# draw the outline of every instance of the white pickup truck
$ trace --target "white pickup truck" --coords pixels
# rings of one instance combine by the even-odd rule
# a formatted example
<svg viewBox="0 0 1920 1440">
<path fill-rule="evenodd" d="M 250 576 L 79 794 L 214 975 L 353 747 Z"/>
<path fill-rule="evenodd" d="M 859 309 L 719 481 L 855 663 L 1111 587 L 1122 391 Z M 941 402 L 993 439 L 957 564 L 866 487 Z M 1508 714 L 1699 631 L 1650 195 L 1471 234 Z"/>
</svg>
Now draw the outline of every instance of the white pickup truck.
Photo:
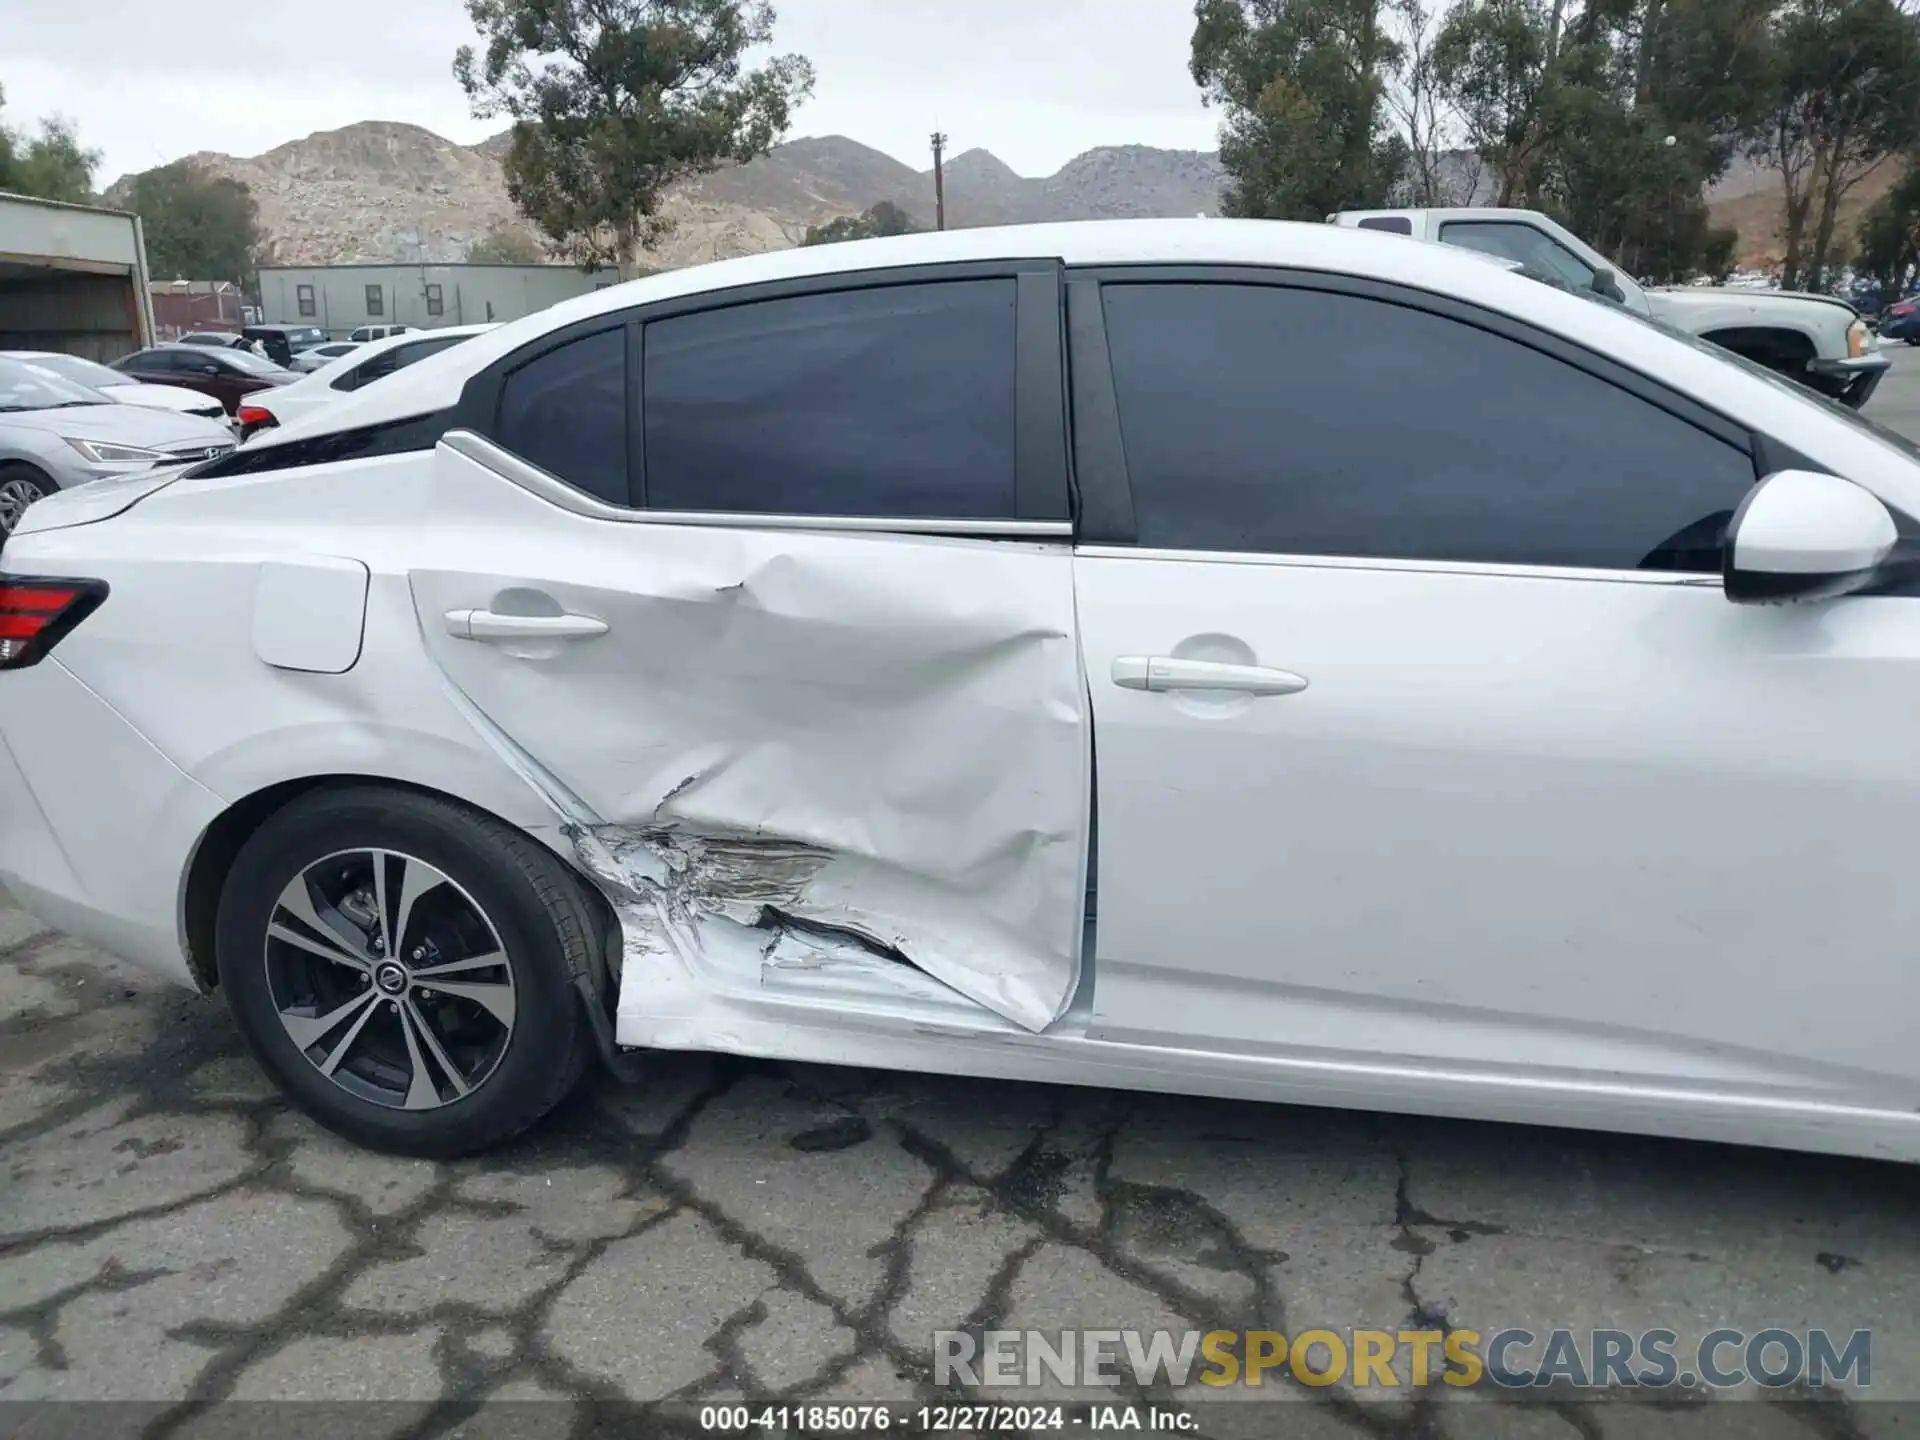
<svg viewBox="0 0 1920 1440">
<path fill-rule="evenodd" d="M 1327 218 L 1336 225 L 1392 232 L 1423 240 L 1456 245 L 1517 262 L 1536 278 L 1603 297 L 1666 325 L 1711 342 L 1786 375 L 1857 410 L 1873 392 L 1891 362 L 1869 349 L 1868 328 L 1853 308 L 1838 298 L 1806 293 L 1689 286 L 1645 288 L 1617 272 L 1606 259 L 1544 213 L 1507 207 L 1342 211 Z"/>
</svg>

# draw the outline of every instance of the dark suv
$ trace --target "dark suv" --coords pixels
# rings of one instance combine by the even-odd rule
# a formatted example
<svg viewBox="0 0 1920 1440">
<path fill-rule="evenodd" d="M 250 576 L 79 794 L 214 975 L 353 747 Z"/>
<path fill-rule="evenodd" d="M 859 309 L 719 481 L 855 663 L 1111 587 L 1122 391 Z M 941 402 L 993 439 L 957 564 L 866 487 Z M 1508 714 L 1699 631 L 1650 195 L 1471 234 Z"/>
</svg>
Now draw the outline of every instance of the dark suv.
<svg viewBox="0 0 1920 1440">
<path fill-rule="evenodd" d="M 293 355 L 326 342 L 325 332 L 318 326 L 270 323 L 247 326 L 242 333 L 242 341 L 259 341 L 265 349 L 268 357 L 280 366 L 290 366 Z"/>
</svg>

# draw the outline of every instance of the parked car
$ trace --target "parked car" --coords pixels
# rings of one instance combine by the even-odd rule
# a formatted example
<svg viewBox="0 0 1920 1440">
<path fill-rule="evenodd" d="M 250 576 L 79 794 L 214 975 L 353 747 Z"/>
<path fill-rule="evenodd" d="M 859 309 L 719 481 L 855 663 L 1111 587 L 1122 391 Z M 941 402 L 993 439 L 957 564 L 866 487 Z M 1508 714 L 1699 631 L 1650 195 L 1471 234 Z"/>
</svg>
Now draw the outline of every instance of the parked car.
<svg viewBox="0 0 1920 1440">
<path fill-rule="evenodd" d="M 294 382 L 296 375 L 271 361 L 246 351 L 174 345 L 165 345 L 133 353 L 113 362 L 112 368 L 140 381 L 168 384 L 194 390 L 218 399 L 229 416 L 237 411 L 241 399 Z"/>
<path fill-rule="evenodd" d="M 19 361 L 53 373 L 68 381 L 97 391 L 116 403 L 136 405 L 219 419 L 226 413 L 219 402 L 200 392 L 170 384 L 147 383 L 98 362 L 62 353 L 39 351 L 0 351 L 0 357 Z"/>
<path fill-rule="evenodd" d="M 346 341 L 333 341 L 294 354 L 289 368 L 300 374 L 311 373 L 326 366 L 333 361 L 359 348 L 358 342 Z"/>
<path fill-rule="evenodd" d="M 1877 332 L 1883 339 L 1904 341 L 1907 345 L 1920 345 L 1920 297 L 1909 297 L 1890 306 L 1883 312 Z"/>
<path fill-rule="evenodd" d="M 373 324 L 359 327 L 350 332 L 349 339 L 358 343 L 362 343 L 389 338 L 393 336 L 416 333 L 415 327 L 402 324 Z"/>
<path fill-rule="evenodd" d="M 297 354 L 326 342 L 325 332 L 317 326 L 307 325 L 265 323 L 246 325 L 238 343 L 242 345 L 257 344 L 268 359 L 283 367 L 288 367 Z"/>
<path fill-rule="evenodd" d="M 61 489 L 103 479 L 153 473 L 156 467 L 177 467 L 227 455 L 236 445 L 225 423 L 157 408 L 121 404 L 38 366 L 0 356 L 0 540 L 10 533 L 28 506 Z M 0 615 L 0 654 L 12 636 L 7 617 Z"/>
<path fill-rule="evenodd" d="M 352 392 L 491 329 L 495 325 L 481 324 L 418 332 L 413 331 L 355 346 L 348 354 L 278 390 L 249 397 L 236 414 L 243 439 L 302 418 Z"/>
<path fill-rule="evenodd" d="M 189 473 L 55 494 L 29 510 L 0 557 L 0 882 L 52 925 L 228 1003 L 254 1053 L 298 1104 L 340 1132 L 397 1152 L 466 1153 L 532 1124 L 598 1055 L 695 1050 L 1578 1126 L 1920 1160 L 1910 1004 L 1920 589 L 1899 538 L 1920 514 L 1920 448 L 1734 354 L 1455 251 L 1330 226 L 1202 219 L 958 230 L 771 253 L 622 283 L 499 327 Z"/>
<path fill-rule="evenodd" d="M 1890 362 L 1870 349 L 1868 327 L 1850 303 L 1833 296 L 1738 287 L 1643 287 L 1614 268 L 1604 257 L 1545 214 L 1517 208 L 1461 208 L 1343 211 L 1327 218 L 1340 226 L 1377 230 L 1501 255 L 1558 276 L 1572 287 L 1589 289 L 1629 309 L 1726 348 L 1857 409 L 1873 394 Z"/>
</svg>

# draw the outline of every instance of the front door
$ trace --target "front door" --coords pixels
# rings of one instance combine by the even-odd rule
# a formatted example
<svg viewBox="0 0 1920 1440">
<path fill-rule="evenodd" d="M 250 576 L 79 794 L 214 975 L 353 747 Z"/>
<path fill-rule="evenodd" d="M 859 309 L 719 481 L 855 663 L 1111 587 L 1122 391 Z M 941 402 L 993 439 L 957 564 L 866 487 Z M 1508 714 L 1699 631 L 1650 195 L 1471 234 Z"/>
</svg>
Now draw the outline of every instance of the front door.
<svg viewBox="0 0 1920 1440">
<path fill-rule="evenodd" d="M 1016 284 L 1011 277 L 798 296 L 657 320 L 646 328 L 644 434 L 631 437 L 627 362 L 637 340 L 621 322 L 568 340 L 507 371 L 489 442 L 450 441 L 439 448 L 435 522 L 411 581 L 425 644 L 450 682 L 575 825 L 582 863 L 625 902 L 629 967 L 670 949 L 677 965 L 759 954 L 788 925 L 858 941 L 870 956 L 930 975 L 992 1014 L 1039 1031 L 1065 1010 L 1077 982 L 1087 839 L 1090 729 L 1077 653 L 1060 426 L 1054 428 L 1062 510 L 1058 522 L 1022 522 L 1015 360 Z M 644 445 L 646 508 L 634 505 L 629 439 Z M 1061 374 L 1056 348 L 1049 377 L 1057 417 Z"/>
<path fill-rule="evenodd" d="M 1910 1034 L 1911 945 L 1920 917 L 1906 836 L 1920 795 L 1920 664 L 1920 619 L 1910 598 L 1771 609 L 1732 606 L 1717 586 L 1718 536 L 1755 475 L 1739 433 L 1612 377 L 1435 311 L 1330 290 L 1218 284 L 1107 284 L 1103 307 L 1138 543 L 1084 548 L 1076 567 L 1083 642 L 1096 720 L 1101 836 L 1095 1030 L 1100 1036 L 1518 1078 L 1584 1076 L 1906 1104 L 1920 1065 Z"/>
</svg>

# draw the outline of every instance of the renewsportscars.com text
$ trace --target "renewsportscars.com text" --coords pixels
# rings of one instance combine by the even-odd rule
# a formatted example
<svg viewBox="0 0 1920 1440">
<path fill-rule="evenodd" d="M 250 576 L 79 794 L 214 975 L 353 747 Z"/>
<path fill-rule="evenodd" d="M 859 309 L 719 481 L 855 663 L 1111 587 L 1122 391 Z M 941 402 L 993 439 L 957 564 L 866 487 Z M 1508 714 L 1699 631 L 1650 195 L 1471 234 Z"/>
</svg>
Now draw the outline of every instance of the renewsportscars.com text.
<svg viewBox="0 0 1920 1440">
<path fill-rule="evenodd" d="M 1763 1388 L 1871 1386 L 1871 1332 L 1717 1329 L 1686 1345 L 1674 1330 L 1550 1329 L 1508 1327 L 1497 1330 L 1303 1330 L 1290 1335 L 1275 1331 L 940 1331 L 933 1336 L 934 1384 L 1006 1388 L 1061 1384 L 1073 1386 L 1258 1386 L 1291 1381 L 1310 1386 L 1401 1387 L 1426 1385 L 1601 1389 L 1730 1388 L 1753 1384 Z"/>
</svg>

